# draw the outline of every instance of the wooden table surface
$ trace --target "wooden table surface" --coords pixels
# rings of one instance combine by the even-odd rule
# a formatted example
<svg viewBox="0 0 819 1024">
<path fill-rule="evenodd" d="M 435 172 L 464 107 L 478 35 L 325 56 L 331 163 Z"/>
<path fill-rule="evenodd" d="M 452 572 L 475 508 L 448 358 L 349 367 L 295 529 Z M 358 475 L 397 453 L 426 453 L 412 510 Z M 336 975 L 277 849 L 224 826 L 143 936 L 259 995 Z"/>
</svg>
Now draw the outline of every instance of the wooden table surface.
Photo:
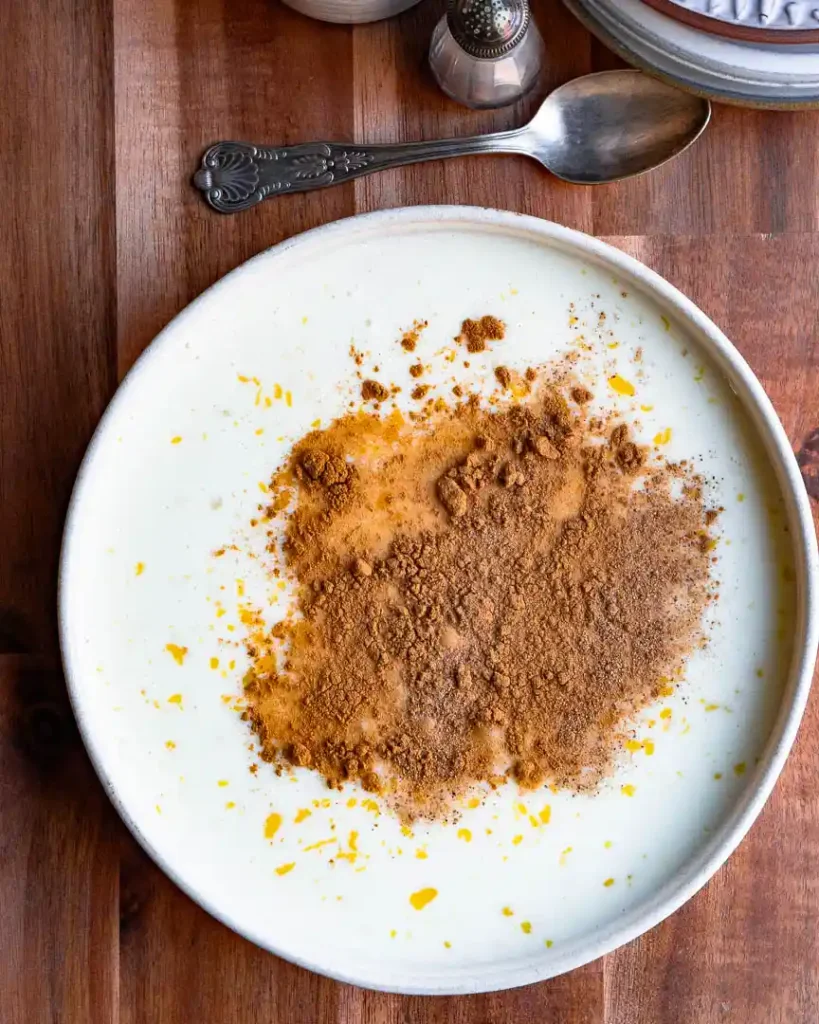
<svg viewBox="0 0 819 1024">
<path fill-rule="evenodd" d="M 819 495 L 819 115 L 716 108 L 712 125 L 694 150 L 648 178 L 594 190 L 564 186 L 521 158 L 503 157 L 414 166 L 317 193 L 276 199 L 242 216 L 220 217 L 207 208 L 188 182 L 205 145 L 223 137 L 288 143 L 313 138 L 404 140 L 502 128 L 520 122 L 536 100 L 496 113 L 470 113 L 448 101 L 434 87 L 424 65 L 426 44 L 442 3 L 431 0 L 394 21 L 351 29 L 311 22 L 268 0 L 5 0 L 0 5 L 0 134 L 5 169 L 0 234 L 4 268 L 0 304 L 0 1020 L 14 1024 L 424 1024 L 815 1024 L 819 1019 L 819 806 L 815 767 L 819 753 L 819 698 L 812 699 L 793 755 L 758 823 L 725 868 L 688 905 L 638 941 L 566 977 L 512 992 L 461 998 L 410 998 L 367 992 L 320 978 L 264 953 L 211 919 L 160 873 L 129 837 L 98 784 L 74 727 L 58 662 L 54 600 L 60 531 L 73 479 L 90 434 L 120 378 L 163 325 L 202 290 L 249 256 L 297 232 L 357 212 L 405 204 L 469 202 L 533 213 L 600 236 L 653 266 L 700 304 L 732 338 L 764 383 L 804 464 L 809 486 Z M 617 65 L 554 0 L 534 5 L 549 50 L 544 90 L 581 73 Z"/>
</svg>

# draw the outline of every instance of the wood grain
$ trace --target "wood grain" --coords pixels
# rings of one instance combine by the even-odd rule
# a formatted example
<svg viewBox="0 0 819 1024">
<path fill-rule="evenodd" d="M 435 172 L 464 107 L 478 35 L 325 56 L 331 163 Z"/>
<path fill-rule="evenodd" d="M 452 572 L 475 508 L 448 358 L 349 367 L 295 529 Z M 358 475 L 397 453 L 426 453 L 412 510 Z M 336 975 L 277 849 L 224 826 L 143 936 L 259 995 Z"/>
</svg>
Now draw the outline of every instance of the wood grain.
<svg viewBox="0 0 819 1024">
<path fill-rule="evenodd" d="M 392 21 L 353 28 L 314 24 L 271 0 L 48 0 L 0 4 L 0 136 L 14 177 L 0 216 L 6 270 L 0 301 L 0 858 L 0 1020 L 30 1024 L 246 1024 L 542 1024 L 814 1024 L 819 1018 L 819 809 L 812 769 L 819 754 L 817 700 L 813 699 L 794 754 L 759 822 L 726 867 L 683 909 L 635 943 L 568 976 L 513 992 L 461 998 L 406 998 L 341 986 L 269 956 L 224 928 L 181 894 L 143 854 L 114 816 L 78 742 L 56 660 L 54 585 L 62 517 L 81 452 L 116 382 L 165 323 L 203 289 L 249 256 L 298 231 L 361 211 L 415 203 L 469 203 L 516 209 L 599 234 L 657 269 L 696 300 L 733 338 L 768 390 L 807 469 L 819 466 L 819 331 L 814 309 L 819 289 L 819 124 L 816 115 L 718 109 L 704 139 L 681 159 L 645 178 L 589 191 L 562 185 L 523 158 L 473 158 L 392 171 L 331 190 L 273 200 L 245 215 L 221 218 L 207 209 L 188 181 L 205 147 L 221 137 L 273 143 L 324 138 L 394 140 L 465 134 L 507 127 L 526 119 L 546 89 L 588 70 L 619 66 L 554 0 L 534 4 L 550 55 L 540 93 L 505 111 L 467 112 L 438 93 L 425 67 L 425 52 L 442 0 L 429 0 Z"/>
<path fill-rule="evenodd" d="M 5 1022 L 111 1024 L 117 1013 L 118 940 L 117 911 L 118 856 L 109 838 L 115 817 L 92 773 L 75 731 L 56 657 L 55 602 L 57 558 L 64 511 L 81 455 L 113 386 L 115 299 L 112 32 L 109 0 L 44 0 L 36 6 L 17 3 L 0 4 L 0 138 L 6 179 L 0 217 L 3 280 L 0 293 L 0 750 L 0 1018 Z"/>
</svg>

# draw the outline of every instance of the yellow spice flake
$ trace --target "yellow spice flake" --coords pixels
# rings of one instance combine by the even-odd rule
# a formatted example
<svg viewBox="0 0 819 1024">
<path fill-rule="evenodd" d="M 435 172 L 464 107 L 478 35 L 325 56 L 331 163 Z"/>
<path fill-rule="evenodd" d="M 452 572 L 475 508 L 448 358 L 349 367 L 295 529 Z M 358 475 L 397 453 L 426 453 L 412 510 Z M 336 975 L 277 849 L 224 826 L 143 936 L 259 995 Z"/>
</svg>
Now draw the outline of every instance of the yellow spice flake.
<svg viewBox="0 0 819 1024">
<path fill-rule="evenodd" d="M 434 888 L 428 887 L 418 890 L 410 895 L 409 901 L 413 908 L 419 911 L 423 909 L 438 896 L 438 890 Z"/>
<path fill-rule="evenodd" d="M 510 907 L 506 906 L 502 908 L 502 915 L 509 917 L 514 916 L 514 911 Z"/>
<path fill-rule="evenodd" d="M 275 869 L 276 875 L 282 876 L 287 874 L 295 868 L 295 862 L 289 862 L 281 865 Z"/>
<path fill-rule="evenodd" d="M 547 939 L 545 940 L 544 941 L 544 945 L 548 948 L 552 948 L 553 944 L 553 940 Z"/>
<path fill-rule="evenodd" d="M 615 879 L 613 878 L 607 878 L 603 883 L 604 887 L 610 887 L 614 885 L 615 883 Z"/>
<path fill-rule="evenodd" d="M 633 797 L 636 791 L 636 787 L 632 784 L 625 784 L 621 786 L 621 793 L 628 797 Z"/>
<path fill-rule="evenodd" d="M 619 395 L 630 397 L 634 396 L 635 392 L 635 388 L 633 384 L 618 374 L 616 374 L 608 379 L 609 386 Z"/>
<path fill-rule="evenodd" d="M 178 705 L 181 709 L 182 703 L 182 695 L 178 693 L 172 695 L 167 699 L 169 703 Z"/>
<path fill-rule="evenodd" d="M 520 834 L 513 837 L 512 841 L 513 845 L 519 845 L 523 840 L 523 835 Z"/>
<path fill-rule="evenodd" d="M 294 819 L 294 823 L 298 824 L 305 820 L 313 813 L 309 809 L 305 808 L 302 808 L 298 810 L 296 815 Z"/>
<path fill-rule="evenodd" d="M 664 445 L 669 443 L 672 437 L 672 429 L 668 427 L 654 435 L 653 441 L 655 445 Z"/>
<path fill-rule="evenodd" d="M 172 740 L 167 740 L 165 744 L 165 747 L 170 750 L 172 750 L 176 748 L 176 743 Z"/>
<path fill-rule="evenodd" d="M 351 808 L 355 807 L 357 803 L 357 799 L 353 797 L 352 797 L 348 799 L 346 807 Z"/>
<path fill-rule="evenodd" d="M 327 839 L 321 840 L 304 848 L 304 852 L 310 852 L 338 842 L 335 836 Z"/>
<path fill-rule="evenodd" d="M 171 440 L 171 444 L 176 445 L 182 442 L 182 440 L 183 440 L 181 436 L 174 436 Z"/>
<path fill-rule="evenodd" d="M 141 561 L 136 563 L 134 571 L 137 577 L 142 575 L 146 565 Z"/>
<path fill-rule="evenodd" d="M 471 842 L 472 838 L 472 832 L 467 828 L 460 828 L 457 833 L 457 838 L 466 842 Z"/>
<path fill-rule="evenodd" d="M 209 664 L 211 669 L 214 670 L 218 669 L 219 665 L 219 658 L 214 656 L 210 658 Z"/>
<path fill-rule="evenodd" d="M 280 828 L 283 820 L 281 815 L 273 811 L 265 820 L 264 835 L 266 839 L 273 839 Z"/>
<path fill-rule="evenodd" d="M 451 942 L 444 940 L 443 944 L 446 949 L 450 949 L 451 947 Z"/>
<path fill-rule="evenodd" d="M 225 805 L 225 809 L 228 810 L 234 809 L 236 805 L 234 801 L 228 801 Z"/>
<path fill-rule="evenodd" d="M 184 659 L 188 652 L 188 648 L 185 646 L 181 646 L 171 643 L 165 645 L 165 650 L 172 656 L 178 665 L 183 665 Z"/>
<path fill-rule="evenodd" d="M 665 708 L 660 711 L 659 716 L 662 719 L 666 720 L 672 718 L 672 710 L 669 708 Z"/>
<path fill-rule="evenodd" d="M 551 805 L 545 805 L 540 811 L 538 815 L 541 824 L 545 825 L 549 824 L 551 817 Z"/>
<path fill-rule="evenodd" d="M 427 859 L 428 855 L 426 851 L 422 849 L 416 849 L 415 855 L 417 859 Z"/>
<path fill-rule="evenodd" d="M 520 922 L 521 931 L 525 934 L 531 934 L 532 928 L 531 922 L 527 921 Z"/>
<path fill-rule="evenodd" d="M 224 779 L 220 779 L 217 784 L 219 787 L 223 788 L 228 786 L 229 785 L 229 781 Z"/>
<path fill-rule="evenodd" d="M 741 762 L 734 765 L 733 770 L 737 776 L 741 776 L 745 773 L 746 769 L 746 762 Z"/>
</svg>

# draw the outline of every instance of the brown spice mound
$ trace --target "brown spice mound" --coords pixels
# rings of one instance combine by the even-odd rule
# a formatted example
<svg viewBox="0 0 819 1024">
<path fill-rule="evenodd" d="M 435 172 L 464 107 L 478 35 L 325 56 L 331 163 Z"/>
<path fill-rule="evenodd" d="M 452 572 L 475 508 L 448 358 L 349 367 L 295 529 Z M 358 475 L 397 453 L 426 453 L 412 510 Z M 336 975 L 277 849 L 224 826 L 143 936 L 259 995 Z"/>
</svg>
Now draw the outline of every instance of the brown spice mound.
<svg viewBox="0 0 819 1024">
<path fill-rule="evenodd" d="M 424 367 L 422 363 L 412 365 L 409 369 L 410 375 L 415 378 L 422 376 L 424 371 Z"/>
<path fill-rule="evenodd" d="M 421 333 L 428 325 L 428 321 L 415 320 L 411 329 L 404 333 L 400 341 L 401 346 L 406 352 L 414 352 Z"/>
<path fill-rule="evenodd" d="M 467 349 L 471 353 L 483 352 L 487 347 L 487 341 L 502 340 L 505 336 L 505 324 L 495 316 L 486 315 L 477 320 L 466 319 L 462 322 L 461 333 L 458 340 L 465 344 Z"/>
<path fill-rule="evenodd" d="M 364 401 L 370 401 L 381 402 L 386 400 L 389 396 L 390 392 L 384 385 L 374 380 L 369 379 L 362 382 L 361 389 L 361 396 Z"/>
<path fill-rule="evenodd" d="M 656 463 L 646 470 L 647 452 L 631 440 L 624 424 L 608 428 L 608 438 L 595 437 L 559 394 L 547 389 L 536 400 L 487 413 L 474 402 L 444 414 L 424 436 L 397 420 L 346 417 L 297 445 L 287 472 L 274 479 L 274 490 L 295 485 L 299 503 L 287 516 L 284 547 L 288 570 L 299 584 L 299 613 L 248 640 L 253 666 L 246 679 L 249 714 L 264 760 L 312 767 L 336 789 L 349 779 L 388 796 L 405 818 L 442 813 L 471 786 L 511 777 L 530 788 L 546 781 L 579 790 L 596 785 L 612 765 L 625 719 L 657 697 L 701 637 L 701 615 L 708 599 L 709 560 L 705 513 L 696 480 L 680 499 L 671 494 L 672 475 Z M 362 456 L 383 441 L 378 458 Z M 271 525 L 271 550 L 280 531 Z"/>
</svg>

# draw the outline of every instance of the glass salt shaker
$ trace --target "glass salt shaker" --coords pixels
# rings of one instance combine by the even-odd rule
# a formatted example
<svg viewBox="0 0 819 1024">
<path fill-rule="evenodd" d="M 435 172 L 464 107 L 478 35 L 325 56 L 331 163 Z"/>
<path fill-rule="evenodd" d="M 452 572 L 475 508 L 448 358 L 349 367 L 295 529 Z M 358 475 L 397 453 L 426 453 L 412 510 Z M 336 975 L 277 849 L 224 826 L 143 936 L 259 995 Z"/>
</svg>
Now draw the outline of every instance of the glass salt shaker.
<svg viewBox="0 0 819 1024">
<path fill-rule="evenodd" d="M 544 48 L 542 38 L 531 16 L 529 0 L 448 0 L 447 13 L 435 28 L 430 45 L 429 60 L 432 71 L 441 89 L 456 101 L 473 108 L 495 108 L 513 103 L 533 87 L 537 81 L 542 63 Z"/>
</svg>

